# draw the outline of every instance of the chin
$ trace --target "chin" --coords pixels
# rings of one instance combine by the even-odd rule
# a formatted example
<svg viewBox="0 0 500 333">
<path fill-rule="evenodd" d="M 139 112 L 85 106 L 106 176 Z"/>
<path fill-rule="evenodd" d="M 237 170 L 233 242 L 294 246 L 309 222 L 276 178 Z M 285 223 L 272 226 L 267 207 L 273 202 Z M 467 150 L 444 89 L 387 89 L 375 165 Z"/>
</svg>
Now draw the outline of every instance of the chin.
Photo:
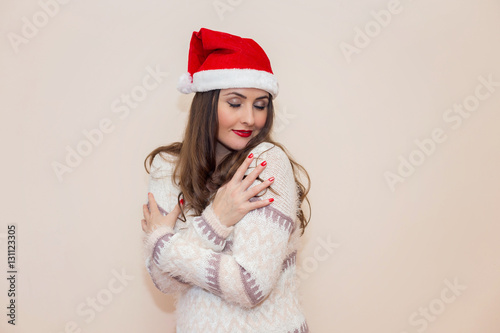
<svg viewBox="0 0 500 333">
<path fill-rule="evenodd" d="M 242 143 L 244 144 L 239 143 L 239 144 L 232 145 L 231 148 L 231 149 L 236 150 L 241 150 L 245 148 L 247 143 Z"/>
<path fill-rule="evenodd" d="M 250 138 L 246 138 L 245 140 L 237 141 L 239 142 L 234 142 L 234 141 L 228 144 L 224 144 L 227 148 L 238 151 L 239 150 L 241 150 L 245 148 L 250 140 Z"/>
<path fill-rule="evenodd" d="M 226 140 L 222 141 L 218 140 L 222 145 L 228 149 L 238 151 L 244 149 L 247 145 L 249 141 L 253 139 L 256 135 L 253 135 L 249 137 L 232 137 L 237 135 L 230 133 L 233 134 L 229 137 L 225 137 Z"/>
</svg>

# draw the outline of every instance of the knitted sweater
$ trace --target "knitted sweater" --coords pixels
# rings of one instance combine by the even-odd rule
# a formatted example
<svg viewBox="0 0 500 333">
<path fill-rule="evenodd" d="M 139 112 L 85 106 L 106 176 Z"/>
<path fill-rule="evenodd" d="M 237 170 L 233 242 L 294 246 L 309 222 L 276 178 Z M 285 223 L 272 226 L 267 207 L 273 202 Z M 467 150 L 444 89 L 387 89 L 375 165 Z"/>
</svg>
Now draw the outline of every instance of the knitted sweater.
<svg viewBox="0 0 500 333">
<path fill-rule="evenodd" d="M 299 205 L 297 188 L 291 164 L 283 150 L 266 141 L 253 148 L 254 160 L 245 174 L 249 174 L 257 164 L 267 160 L 267 166 L 258 177 L 262 179 L 276 177 L 271 186 L 278 194 L 266 189 L 250 200 L 266 200 L 271 197 L 275 199 L 270 205 L 250 211 L 235 226 L 227 227 L 221 224 L 210 203 L 199 216 L 189 216 L 193 211 L 185 211 L 186 223 L 178 220 L 174 228 L 162 226 L 145 236 L 144 249 L 146 267 L 157 288 L 164 293 L 177 293 L 177 333 L 244 332 L 304 333 L 309 331 L 297 298 L 296 255 L 299 244 L 300 230 L 297 212 Z M 154 196 L 161 212 L 165 215 L 174 208 L 180 189 L 173 183 L 172 178 L 175 156 L 160 152 L 153 160 L 150 177 L 149 190 Z M 261 183 L 256 179 L 251 187 Z"/>
</svg>

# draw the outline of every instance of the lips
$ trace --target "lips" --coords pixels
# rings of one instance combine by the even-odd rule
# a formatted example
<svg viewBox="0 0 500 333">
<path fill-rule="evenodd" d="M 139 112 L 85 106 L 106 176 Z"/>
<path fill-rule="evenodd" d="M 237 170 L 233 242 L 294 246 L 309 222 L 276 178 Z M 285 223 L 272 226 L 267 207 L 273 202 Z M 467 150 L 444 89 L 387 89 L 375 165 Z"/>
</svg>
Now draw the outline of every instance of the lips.
<svg viewBox="0 0 500 333">
<path fill-rule="evenodd" d="M 249 137 L 252 133 L 252 131 L 247 131 L 233 130 L 234 133 L 242 137 Z"/>
</svg>

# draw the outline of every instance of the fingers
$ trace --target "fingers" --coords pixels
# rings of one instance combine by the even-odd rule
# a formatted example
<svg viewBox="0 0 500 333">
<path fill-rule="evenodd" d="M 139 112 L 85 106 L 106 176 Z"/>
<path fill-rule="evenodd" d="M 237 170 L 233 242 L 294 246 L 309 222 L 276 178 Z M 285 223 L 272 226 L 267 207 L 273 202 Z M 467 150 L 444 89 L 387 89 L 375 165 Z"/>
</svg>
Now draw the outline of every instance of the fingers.
<svg viewBox="0 0 500 333">
<path fill-rule="evenodd" d="M 168 215 L 172 214 L 177 220 L 177 218 L 180 214 L 181 212 L 181 208 L 180 210 L 179 204 L 176 204 L 174 208 Z"/>
<path fill-rule="evenodd" d="M 263 199 L 252 202 L 251 202 L 250 208 L 251 207 L 250 211 L 251 210 L 261 208 L 267 206 L 271 204 L 274 200 L 275 199 L 271 198 L 269 199 Z"/>
<path fill-rule="evenodd" d="M 248 194 L 249 198 L 252 197 L 256 196 L 259 193 L 271 185 L 274 181 L 274 177 L 271 177 L 265 180 L 261 183 L 252 187 L 246 191 Z"/>
<path fill-rule="evenodd" d="M 148 206 L 149 205 L 145 204 L 143 206 L 143 214 L 146 219 L 149 219 L 150 215 L 149 208 L 148 210 Z"/>
<path fill-rule="evenodd" d="M 146 205 L 145 203 L 143 206 L 143 214 L 145 218 L 141 220 L 141 222 L 142 230 L 147 233 L 151 231 L 147 221 L 148 220 L 150 219 L 150 214 L 147 203 Z"/>
<path fill-rule="evenodd" d="M 181 211 L 179 204 L 175 205 L 171 212 L 170 212 L 165 216 L 159 213 L 159 209 L 155 201 L 152 193 L 148 193 L 149 203 L 147 204 L 143 204 L 143 213 L 145 218 L 141 220 L 142 230 L 147 233 L 152 232 L 156 228 L 162 225 L 166 225 L 170 227 L 174 228 L 176 222 Z M 148 208 L 148 206 L 152 206 L 151 211 Z M 183 201 L 181 198 L 181 205 L 183 205 Z"/>
<path fill-rule="evenodd" d="M 148 192 L 148 194 L 149 208 L 151 213 L 159 213 L 159 210 L 156 202 L 152 193 L 150 192 Z"/>
<path fill-rule="evenodd" d="M 238 182 L 242 180 L 245 173 L 253 159 L 254 156 L 252 152 L 244 161 L 236 171 L 231 180 L 233 181 L 234 180 L 238 181 Z"/>
<path fill-rule="evenodd" d="M 245 190 L 246 189 L 247 189 L 257 178 L 266 167 L 267 165 L 267 161 L 262 161 L 264 162 L 259 163 L 255 169 L 244 179 L 243 179 L 241 183 Z M 268 187 L 269 183 L 267 183 Z"/>
</svg>

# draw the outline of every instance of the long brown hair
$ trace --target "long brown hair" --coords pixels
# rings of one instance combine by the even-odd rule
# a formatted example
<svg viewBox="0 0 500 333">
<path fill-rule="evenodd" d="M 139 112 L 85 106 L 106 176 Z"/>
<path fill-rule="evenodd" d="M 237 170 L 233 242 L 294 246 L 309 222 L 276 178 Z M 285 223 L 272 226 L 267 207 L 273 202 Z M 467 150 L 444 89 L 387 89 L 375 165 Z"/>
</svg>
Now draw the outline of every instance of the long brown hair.
<svg viewBox="0 0 500 333">
<path fill-rule="evenodd" d="M 232 178 L 238 168 L 252 149 L 262 142 L 269 142 L 281 148 L 289 158 L 294 174 L 295 181 L 299 190 L 299 209 L 297 214 L 303 234 L 305 227 L 309 224 L 311 209 L 307 221 L 301 206 L 305 199 L 308 203 L 310 209 L 310 203 L 307 195 L 310 189 L 310 178 L 305 168 L 293 159 L 284 146 L 276 142 L 270 137 L 274 119 L 274 109 L 271 96 L 269 100 L 266 123 L 256 136 L 249 141 L 246 147 L 240 150 L 231 150 L 216 166 L 216 150 L 218 127 L 218 102 L 220 89 L 203 92 L 197 92 L 193 98 L 186 128 L 183 137 L 183 142 L 175 142 L 166 146 L 161 146 L 152 151 L 145 159 L 144 164 L 147 173 L 150 173 L 147 166 L 149 158 L 149 169 L 155 156 L 161 152 L 165 152 L 178 157 L 173 174 L 173 181 L 181 190 L 178 197 L 178 202 L 182 196 L 186 199 L 182 211 L 185 223 L 184 209 L 188 210 L 193 207 L 195 215 L 200 215 L 215 195 L 217 190 Z M 303 171 L 308 181 L 306 188 L 299 179 L 299 171 Z M 271 185 L 269 189 L 276 194 Z"/>
</svg>

